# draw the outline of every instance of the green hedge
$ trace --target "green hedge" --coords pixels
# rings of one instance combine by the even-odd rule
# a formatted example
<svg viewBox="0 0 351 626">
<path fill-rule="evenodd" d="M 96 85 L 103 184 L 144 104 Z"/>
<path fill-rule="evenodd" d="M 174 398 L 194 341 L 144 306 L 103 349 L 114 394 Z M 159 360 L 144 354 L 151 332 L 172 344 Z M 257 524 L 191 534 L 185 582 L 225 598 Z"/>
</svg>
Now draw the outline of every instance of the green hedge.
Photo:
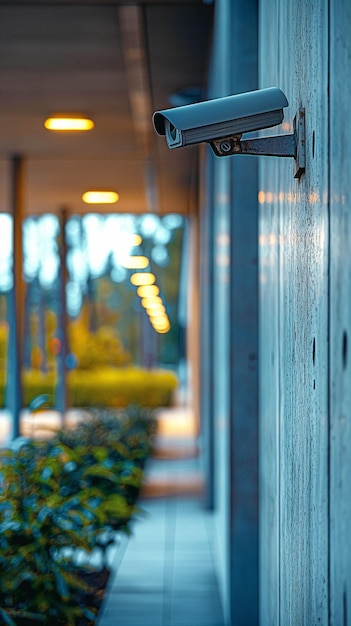
<svg viewBox="0 0 351 626">
<path fill-rule="evenodd" d="M 51 439 L 45 442 L 21 438 L 14 441 L 10 449 L 1 451 L 0 516 L 0 623 L 12 626 L 37 625 L 74 626 L 83 623 L 95 624 L 96 607 L 90 604 L 91 594 L 85 578 L 95 570 L 88 562 L 81 564 L 77 557 L 83 549 L 87 557 L 96 549 L 101 550 L 101 568 L 106 569 L 106 552 L 115 539 L 117 530 L 130 534 L 130 521 L 140 512 L 136 504 L 144 473 L 144 464 L 151 453 L 156 424 L 152 414 L 134 407 L 118 412 L 95 412 L 73 431 L 61 430 Z"/>
<path fill-rule="evenodd" d="M 150 370 L 139 368 L 129 367 L 125 368 L 103 368 L 95 370 L 73 370 L 68 372 L 67 378 L 69 405 L 73 407 L 84 407 L 103 406 L 115 408 L 137 405 L 149 408 L 155 408 L 161 406 L 168 406 L 172 404 L 173 394 L 178 384 L 177 377 L 174 372 L 158 369 Z M 50 372 L 45 374 L 34 370 L 26 370 L 23 372 L 24 400 L 25 406 L 29 406 L 33 399 L 39 395 L 45 394 L 54 399 L 55 395 L 55 372 Z M 5 374 L 0 371 L 0 407 L 5 405 Z"/>
</svg>

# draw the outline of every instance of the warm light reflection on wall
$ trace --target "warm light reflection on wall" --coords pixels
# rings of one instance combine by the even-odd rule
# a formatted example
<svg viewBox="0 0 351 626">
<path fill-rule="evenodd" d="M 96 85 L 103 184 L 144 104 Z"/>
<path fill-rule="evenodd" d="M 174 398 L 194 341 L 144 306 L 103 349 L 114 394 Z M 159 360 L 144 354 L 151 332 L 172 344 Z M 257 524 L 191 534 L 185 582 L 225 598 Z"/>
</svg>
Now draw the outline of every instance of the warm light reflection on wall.
<svg viewBox="0 0 351 626">
<path fill-rule="evenodd" d="M 309 203 L 311 204 L 315 204 L 319 203 L 320 199 L 320 197 L 318 193 L 316 192 L 311 192 L 309 196 Z"/>
<path fill-rule="evenodd" d="M 284 202 L 291 204 L 299 202 L 306 202 L 312 205 L 318 204 L 322 202 L 327 202 L 327 195 L 323 194 L 322 198 L 319 192 L 313 191 L 308 194 L 304 194 L 303 192 L 286 192 L 280 191 L 279 193 L 265 192 L 261 189 L 258 194 L 258 200 L 259 204 L 269 204 L 279 202 L 283 203 Z"/>
<path fill-rule="evenodd" d="M 268 234 L 261 234 L 259 237 L 259 245 L 263 246 L 274 245 L 278 243 L 278 238 L 272 233 Z"/>
<path fill-rule="evenodd" d="M 261 234 L 259 237 L 259 244 L 262 246 L 277 246 L 280 241 L 278 237 L 275 233 L 270 233 L 268 234 Z"/>
<path fill-rule="evenodd" d="M 286 132 L 289 133 L 293 131 L 292 126 L 290 122 L 284 122 L 282 125 L 282 129 Z"/>
<path fill-rule="evenodd" d="M 258 194 L 258 200 L 259 204 L 265 204 L 263 203 L 271 204 L 272 202 L 276 202 L 278 199 L 278 195 L 271 192 L 267 192 L 261 191 Z"/>
<path fill-rule="evenodd" d="M 265 200 L 265 193 L 263 191 L 259 191 L 258 196 L 258 200 L 259 204 L 264 204 Z"/>
</svg>

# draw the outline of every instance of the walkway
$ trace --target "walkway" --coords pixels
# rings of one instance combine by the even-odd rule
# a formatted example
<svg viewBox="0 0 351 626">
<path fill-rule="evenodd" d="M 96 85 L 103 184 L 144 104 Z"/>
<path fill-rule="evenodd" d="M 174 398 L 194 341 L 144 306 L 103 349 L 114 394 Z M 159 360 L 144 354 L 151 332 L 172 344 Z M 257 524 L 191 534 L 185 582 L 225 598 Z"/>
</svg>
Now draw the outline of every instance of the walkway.
<svg viewBox="0 0 351 626">
<path fill-rule="evenodd" d="M 109 562 L 114 572 L 108 588 L 98 621 L 98 626 L 224 626 L 214 565 L 214 532 L 212 515 L 203 508 L 203 477 L 197 442 L 197 429 L 192 416 L 186 409 L 163 409 L 158 415 L 158 436 L 155 457 L 149 461 L 142 497 L 139 503 L 142 513 L 134 523 L 132 537 L 121 536 L 119 545 L 114 546 L 109 553 Z M 27 436 L 51 436 L 53 427 L 60 428 L 62 418 L 58 412 L 48 411 L 32 415 L 28 411 L 23 414 L 20 433 Z M 7 411 L 1 411 L 0 430 L 0 445 L 5 445 L 11 433 L 10 416 Z M 65 422 L 73 424 L 81 419 L 81 412 L 72 410 L 68 413 Z"/>
<path fill-rule="evenodd" d="M 167 416 L 161 430 L 161 443 L 158 448 L 158 457 L 149 463 L 147 480 L 143 497 L 139 503 L 144 515 L 134 523 L 132 536 L 128 539 L 123 538 L 122 543 L 115 552 L 114 562 L 115 574 L 110 583 L 100 615 L 98 626 L 224 626 L 214 565 L 212 515 L 203 508 L 202 497 L 203 484 L 199 458 L 195 455 L 196 445 L 190 432 L 179 432 L 182 416 L 173 412 Z M 170 419 L 175 421 L 172 427 Z"/>
</svg>

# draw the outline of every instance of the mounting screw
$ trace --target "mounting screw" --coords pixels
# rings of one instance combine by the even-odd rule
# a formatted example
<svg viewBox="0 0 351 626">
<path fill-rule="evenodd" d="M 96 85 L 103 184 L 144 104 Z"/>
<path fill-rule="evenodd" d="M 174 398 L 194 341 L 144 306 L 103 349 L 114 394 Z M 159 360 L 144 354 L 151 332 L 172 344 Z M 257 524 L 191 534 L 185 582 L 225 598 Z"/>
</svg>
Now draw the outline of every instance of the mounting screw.
<svg viewBox="0 0 351 626">
<path fill-rule="evenodd" d="M 294 129 L 296 150 L 295 161 L 295 169 L 294 178 L 300 178 L 305 171 L 305 152 L 306 148 L 305 143 L 305 108 L 300 108 L 297 113 L 294 119 Z"/>
<path fill-rule="evenodd" d="M 233 148 L 232 142 L 229 140 L 225 140 L 221 142 L 219 146 L 220 151 L 226 154 L 231 152 Z"/>
</svg>

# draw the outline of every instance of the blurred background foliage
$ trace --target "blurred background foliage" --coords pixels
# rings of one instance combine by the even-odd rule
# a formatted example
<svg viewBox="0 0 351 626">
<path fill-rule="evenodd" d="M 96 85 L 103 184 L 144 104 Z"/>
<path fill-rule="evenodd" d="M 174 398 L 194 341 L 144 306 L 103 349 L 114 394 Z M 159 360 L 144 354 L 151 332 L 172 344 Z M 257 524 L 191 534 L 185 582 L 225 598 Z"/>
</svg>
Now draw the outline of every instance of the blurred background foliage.
<svg viewBox="0 0 351 626">
<path fill-rule="evenodd" d="M 131 363 L 131 355 L 125 349 L 120 338 L 117 334 L 116 329 L 111 325 L 105 324 L 98 327 L 93 333 L 89 329 L 88 316 L 86 308 L 83 308 L 81 316 L 75 320 L 70 322 L 68 330 L 70 351 L 75 355 L 78 369 L 96 369 L 102 366 L 120 367 Z"/>
<path fill-rule="evenodd" d="M 56 215 L 26 218 L 23 228 L 25 295 L 25 309 L 23 313 L 23 380 L 26 405 L 39 393 L 49 393 L 54 398 L 59 358 L 67 335 L 66 363 L 70 400 L 73 406 L 92 405 L 94 392 L 97 400 L 115 406 L 125 406 L 133 401 L 133 385 L 136 398 L 147 395 L 147 406 L 157 406 L 158 402 L 171 402 L 172 393 L 177 385 L 178 368 L 185 358 L 184 321 L 179 314 L 180 309 L 185 309 L 182 276 L 186 270 L 186 219 L 177 215 L 160 217 L 155 215 L 94 215 L 71 216 L 66 223 L 67 261 L 66 312 L 62 312 L 62 294 L 63 274 L 60 262 L 60 222 Z M 156 333 L 149 321 L 136 288 L 129 280 L 133 271 L 124 268 L 124 261 L 128 255 L 145 255 L 149 260 L 147 271 L 153 272 L 170 321 L 170 330 L 163 334 Z M 7 245 L 7 257 L 0 257 L 0 405 L 4 407 L 6 380 L 10 314 L 9 299 L 13 285 L 11 263 L 11 251 Z M 126 243 L 132 234 L 140 235 L 140 245 L 128 247 Z M 151 378 L 151 370 L 158 370 L 158 380 Z M 146 394 L 147 382 L 142 378 L 148 375 L 150 393 Z M 1 220 L 11 220 L 10 215 L 0 214 Z M 159 384 L 159 394 L 153 387 Z"/>
</svg>

